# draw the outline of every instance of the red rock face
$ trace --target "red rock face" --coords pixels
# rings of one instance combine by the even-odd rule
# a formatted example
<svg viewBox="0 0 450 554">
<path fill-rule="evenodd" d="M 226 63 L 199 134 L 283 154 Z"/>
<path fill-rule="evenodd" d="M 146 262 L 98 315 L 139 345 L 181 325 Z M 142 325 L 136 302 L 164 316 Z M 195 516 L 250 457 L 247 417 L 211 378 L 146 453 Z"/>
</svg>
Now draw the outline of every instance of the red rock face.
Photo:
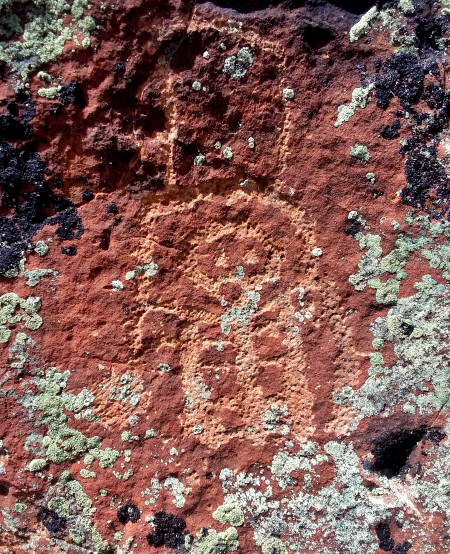
<svg viewBox="0 0 450 554">
<path fill-rule="evenodd" d="M 404 0 L 376 5 L 345 2 L 189 2 L 181 0 L 128 1 L 110 5 L 94 0 L 89 5 L 75 1 L 66 9 L 53 3 L 0 6 L 0 187 L 0 353 L 0 552 L 139 553 L 143 552 L 303 554 L 418 553 L 448 553 L 450 453 L 447 438 L 450 326 L 449 175 L 448 10 L 443 4 Z"/>
</svg>

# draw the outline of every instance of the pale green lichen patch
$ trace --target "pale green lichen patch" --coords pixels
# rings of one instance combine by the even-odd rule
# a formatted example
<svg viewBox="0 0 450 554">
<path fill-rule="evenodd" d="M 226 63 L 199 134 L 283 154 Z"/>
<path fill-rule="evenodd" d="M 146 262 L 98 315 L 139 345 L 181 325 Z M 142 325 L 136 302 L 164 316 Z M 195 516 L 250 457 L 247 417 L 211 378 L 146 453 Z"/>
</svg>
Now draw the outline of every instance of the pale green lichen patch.
<svg viewBox="0 0 450 554">
<path fill-rule="evenodd" d="M 22 259 L 19 263 L 19 267 L 22 275 L 27 279 L 26 284 L 31 287 L 33 287 L 37 285 L 43 277 L 50 274 L 54 274 L 55 278 L 59 273 L 49 269 L 41 269 L 27 270 L 25 267 L 25 259 Z M 45 251 L 43 247 L 40 247 L 41 251 Z M 48 252 L 48 247 L 44 242 L 43 244 L 47 247 Z"/>
<path fill-rule="evenodd" d="M 186 487 L 179 479 L 169 476 L 164 481 L 164 488 L 172 492 L 173 498 L 173 504 L 178 508 L 182 508 L 185 504 L 186 500 L 185 496 L 192 490 L 190 487 Z"/>
<path fill-rule="evenodd" d="M 201 153 L 194 157 L 194 165 L 197 166 L 201 166 L 205 164 L 206 160 L 206 159 L 205 155 L 201 154 Z"/>
<path fill-rule="evenodd" d="M 349 38 L 350 42 L 354 42 L 358 40 L 362 36 L 368 33 L 379 14 L 378 9 L 374 6 L 360 18 L 360 19 L 350 30 L 349 34 Z"/>
<path fill-rule="evenodd" d="M 378 317 L 371 326 L 374 352 L 369 355 L 371 363 L 366 381 L 359 390 L 347 386 L 334 393 L 335 403 L 350 405 L 356 413 L 352 428 L 356 428 L 361 419 L 379 414 L 388 415 L 398 406 L 406 413 L 428 414 L 441 409 L 448 402 L 450 386 L 449 355 L 441 346 L 450 340 L 450 248 L 446 239 L 450 236 L 450 227 L 448 223 L 431 224 L 428 218 L 423 216 L 413 217 L 411 212 L 405 219 L 405 223 L 414 229 L 419 227 L 419 232 L 399 234 L 393 249 L 383 258 L 379 236 L 359 233 L 355 237 L 363 248 L 369 249 L 361 260 L 359 273 L 350 277 L 350 281 L 357 290 L 362 290 L 366 282 L 376 290 L 376 301 L 382 304 L 394 304 L 385 317 Z M 415 294 L 401 298 L 401 284 L 410 263 L 414 263 L 416 272 L 419 264 L 426 265 L 422 279 L 414 284 Z M 381 351 L 389 342 L 393 345 L 396 361 L 390 365 L 386 365 Z M 427 273 L 428 268 L 439 269 L 447 283 L 439 284 Z M 383 283 L 379 277 L 385 273 L 396 274 L 396 278 L 389 278 Z M 421 260 L 413 257 L 416 252 L 421 254 Z"/>
<path fill-rule="evenodd" d="M 42 257 L 46 255 L 47 254 L 49 250 L 49 246 L 43 241 L 39 240 L 38 242 L 37 240 L 35 247 L 35 251 L 38 255 Z"/>
<path fill-rule="evenodd" d="M 91 519 L 96 512 L 92 501 L 84 490 L 80 482 L 72 478 L 70 471 L 66 470 L 61 473 L 59 480 L 55 483 L 50 485 L 46 495 L 48 499 L 46 505 L 49 509 L 53 510 L 60 516 L 66 518 L 65 527 L 69 536 L 74 543 L 78 545 L 83 545 L 83 551 L 95 552 L 99 554 L 105 554 L 110 551 L 108 543 L 103 540 Z"/>
<path fill-rule="evenodd" d="M 350 148 L 350 155 L 355 158 L 362 162 L 368 162 L 371 156 L 370 155 L 367 146 L 358 144 L 356 144 Z"/>
<path fill-rule="evenodd" d="M 234 527 L 241 526 L 244 522 L 244 515 L 240 507 L 235 503 L 226 503 L 219 507 L 212 513 L 212 517 L 221 523 L 224 524 L 228 523 Z"/>
<path fill-rule="evenodd" d="M 95 22 L 91 16 L 84 16 L 85 8 L 89 7 L 86 0 L 75 0 L 67 2 L 63 0 L 31 0 L 26 3 L 26 10 L 22 0 L 0 1 L 0 60 L 10 63 L 18 74 L 26 81 L 28 77 L 28 68 L 42 63 L 46 63 L 54 60 L 63 53 L 66 42 L 73 40 L 75 45 L 79 43 L 76 35 L 79 31 L 85 36 L 82 40 L 83 46 L 89 46 L 91 33 L 95 30 L 96 26 Z M 41 73 L 39 78 L 48 81 L 47 74 Z M 43 91 L 41 95 L 52 94 Z M 41 89 L 47 91 L 51 89 Z"/>
<path fill-rule="evenodd" d="M 213 529 L 209 529 L 205 532 L 200 532 L 192 542 L 191 535 L 187 535 L 185 541 L 185 549 L 191 554 L 224 554 L 230 551 L 236 551 L 239 547 L 239 543 L 237 530 L 233 526 L 222 532 L 218 532 Z"/>
<path fill-rule="evenodd" d="M 159 268 L 158 264 L 152 261 L 142 265 L 138 265 L 135 269 L 127 272 L 125 278 L 127 280 L 131 280 L 143 272 L 147 275 L 151 277 L 155 276 Z"/>
<path fill-rule="evenodd" d="M 233 152 L 231 148 L 230 147 L 226 147 L 223 151 L 222 154 L 225 159 L 230 160 L 231 160 L 233 156 Z"/>
<path fill-rule="evenodd" d="M 110 390 L 109 399 L 115 401 L 120 401 L 126 405 L 127 402 L 133 406 L 137 406 L 139 403 L 140 396 L 144 388 L 141 380 L 137 379 L 131 375 L 126 373 L 121 375 L 118 385 L 112 385 L 108 386 L 100 383 L 99 388 L 103 390 Z"/>
<path fill-rule="evenodd" d="M 29 296 L 26 300 L 13 293 L 6 293 L 0 297 L 0 343 L 7 343 L 11 335 L 11 330 L 6 326 L 8 324 L 16 325 L 23 321 L 25 328 L 32 330 L 36 330 L 41 327 L 43 320 L 37 313 L 42 305 L 38 297 Z"/>
<path fill-rule="evenodd" d="M 123 290 L 124 286 L 122 282 L 119 280 L 113 280 L 111 283 L 112 290 L 118 292 L 122 290 Z"/>
<path fill-rule="evenodd" d="M 43 71 L 39 71 L 37 74 L 37 77 L 41 80 L 47 82 L 51 82 L 52 80 L 52 76 L 49 74 Z M 38 241 L 41 242 L 43 241 Z"/>
<path fill-rule="evenodd" d="M 38 95 L 41 97 L 48 99 L 53 99 L 58 97 L 59 93 L 60 87 L 52 87 L 48 88 L 42 88 L 38 89 Z"/>
<path fill-rule="evenodd" d="M 276 537 L 271 537 L 264 542 L 262 546 L 262 554 L 288 554 L 288 549 L 285 543 L 280 539 Z"/>
<path fill-rule="evenodd" d="M 231 77 L 235 79 L 242 79 L 246 75 L 247 71 L 253 63 L 253 59 L 251 51 L 249 47 L 244 47 L 239 50 L 237 54 L 227 58 L 224 64 L 223 72 L 228 74 Z"/>
<path fill-rule="evenodd" d="M 263 551 L 274 553 L 290 551 L 297 553 L 308 551 L 326 553 L 359 554 L 363 552 L 374 554 L 378 548 L 378 539 L 373 532 L 374 524 L 390 515 L 384 504 L 384 495 L 389 496 L 390 492 L 376 486 L 369 490 L 364 485 L 359 466 L 360 462 L 351 445 L 333 441 L 326 443 L 322 452 L 314 442 L 305 443 L 295 454 L 282 449 L 283 455 L 274 457 L 269 476 L 262 468 L 261 471 L 235 474 L 226 467 L 220 473 L 225 500 L 224 505 L 232 504 L 241 508 L 246 521 L 251 521 L 256 545 L 261 546 Z M 334 479 L 328 486 L 322 486 L 314 493 L 308 492 L 321 463 L 329 462 L 330 457 L 334 463 Z M 281 498 L 279 493 L 274 494 L 274 484 L 284 477 L 285 487 L 297 483 L 287 479 L 292 471 L 303 472 L 307 477 L 294 489 L 290 488 Z M 285 448 L 292 449 L 293 443 L 288 443 Z"/>
<path fill-rule="evenodd" d="M 280 406 L 274 403 L 272 404 L 270 409 L 266 411 L 263 417 L 262 421 L 262 425 L 265 430 L 272 433 L 276 432 L 278 427 L 281 426 L 281 434 L 286 435 L 291 431 L 289 427 L 290 423 L 284 419 L 289 415 L 288 407 L 285 405 Z"/>
<path fill-rule="evenodd" d="M 248 325 L 251 316 L 258 311 L 258 303 L 261 297 L 259 293 L 255 291 L 246 291 L 246 293 L 248 300 L 242 307 L 227 308 L 227 313 L 221 316 L 221 328 L 223 333 L 227 335 L 231 332 L 231 323 L 235 321 L 239 322 L 241 327 Z"/>
<path fill-rule="evenodd" d="M 75 33 L 81 31 L 84 35 L 83 41 L 90 40 L 90 34 L 96 27 L 95 21 L 89 16 L 83 17 L 88 4 L 86 0 L 75 0 L 67 2 L 63 0 L 30 0 L 23 9 L 23 1 L 16 0 L 0 1 L 0 56 L 0 60 L 13 64 L 17 72 L 26 77 L 28 66 L 52 61 L 62 54 L 66 42 L 72 40 Z M 49 80 L 42 73 L 39 78 Z"/>
<path fill-rule="evenodd" d="M 32 412 L 36 427 L 47 426 L 47 432 L 43 435 L 35 434 L 34 442 L 41 446 L 35 451 L 42 457 L 31 461 L 28 465 L 29 471 L 40 471 L 50 461 L 57 464 L 75 459 L 80 456 L 86 454 L 93 460 L 97 459 L 101 468 L 111 467 L 120 454 L 111 448 L 101 449 L 102 440 L 99 436 L 87 437 L 79 431 L 69 427 L 68 423 L 70 419 L 66 412 L 72 412 L 75 417 L 82 417 L 92 421 L 95 417 L 89 407 L 94 399 L 94 395 L 86 388 L 76 395 L 65 391 L 70 371 L 57 372 L 55 368 L 48 368 L 45 377 L 38 377 L 34 380 L 39 392 L 35 395 L 28 390 L 20 402 Z"/>
<path fill-rule="evenodd" d="M 365 108 L 369 99 L 369 94 L 374 88 L 374 84 L 370 84 L 366 87 L 359 87 L 354 89 L 352 93 L 352 101 L 348 104 L 343 104 L 338 107 L 338 113 L 337 120 L 335 123 L 335 128 L 343 124 L 341 123 L 347 122 L 354 114 L 358 107 L 361 109 Z"/>
</svg>

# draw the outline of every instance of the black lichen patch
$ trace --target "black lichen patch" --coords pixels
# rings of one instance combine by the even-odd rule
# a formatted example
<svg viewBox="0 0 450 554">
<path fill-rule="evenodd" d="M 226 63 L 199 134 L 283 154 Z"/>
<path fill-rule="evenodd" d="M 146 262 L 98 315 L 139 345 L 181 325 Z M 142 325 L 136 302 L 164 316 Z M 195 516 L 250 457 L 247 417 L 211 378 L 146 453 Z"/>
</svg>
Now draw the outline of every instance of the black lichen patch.
<svg viewBox="0 0 450 554">
<path fill-rule="evenodd" d="M 117 516 L 119 520 L 122 524 L 127 524 L 125 523 L 131 522 L 136 523 L 140 518 L 140 512 L 136 505 L 129 503 L 120 507 L 117 511 Z"/>
<path fill-rule="evenodd" d="M 51 534 L 56 534 L 64 527 L 66 522 L 66 518 L 60 516 L 53 510 L 43 507 L 39 513 L 39 518 L 41 522 L 47 529 Z"/>
<path fill-rule="evenodd" d="M 391 55 L 381 64 L 378 60 L 375 66 L 376 74 L 372 76 L 371 81 L 375 86 L 377 106 L 383 109 L 388 108 L 393 98 L 397 98 L 403 109 L 397 110 L 396 119 L 382 130 L 381 137 L 390 140 L 398 138 L 401 125 L 398 117 L 409 118 L 412 130 L 412 137 L 404 141 L 400 152 L 405 158 L 405 174 L 407 185 L 402 191 L 401 198 L 404 204 L 423 209 L 436 219 L 446 218 L 450 220 L 450 178 L 445 167 L 438 158 L 437 146 L 441 140 L 441 133 L 448 128 L 450 120 L 450 94 L 445 83 L 446 78 L 444 54 L 447 50 L 449 40 L 447 33 L 449 26 L 449 17 L 440 13 L 438 4 L 430 2 L 417 3 L 416 15 L 404 26 L 404 32 L 413 39 L 417 54 L 410 52 L 401 52 Z M 420 100 L 425 101 L 430 111 L 420 112 Z M 425 75 L 427 83 L 425 88 Z"/>
<path fill-rule="evenodd" d="M 382 138 L 389 140 L 392 140 L 399 137 L 399 131 L 401 127 L 400 121 L 401 120 L 397 119 L 390 125 L 385 126 L 381 133 Z"/>
<path fill-rule="evenodd" d="M 69 246 L 67 247 L 61 247 L 61 250 L 62 254 L 69 256 L 75 256 L 76 254 L 76 247 L 74 246 Z"/>
<path fill-rule="evenodd" d="M 378 75 L 375 81 L 377 105 L 382 108 L 388 108 L 391 98 L 395 95 L 399 100 L 404 109 L 410 109 L 412 104 L 419 100 L 422 92 L 423 83 L 425 75 L 425 70 L 418 58 L 413 53 L 404 53 L 395 54 L 387 58 L 383 66 L 383 75 Z"/>
<path fill-rule="evenodd" d="M 82 199 L 87 202 L 88 202 L 94 199 L 94 195 L 92 191 L 90 189 L 86 189 L 82 191 Z"/>
<path fill-rule="evenodd" d="M 404 203 L 416 207 L 425 207 L 427 201 L 430 197 L 430 190 L 432 186 L 435 189 L 437 198 L 448 200 L 450 191 L 448 187 L 449 180 L 444 168 L 437 159 L 437 149 L 435 145 L 427 145 L 424 138 L 416 136 L 406 142 L 401 152 L 408 155 L 405 164 L 405 174 L 407 183 L 407 187 L 402 190 L 401 194 L 401 198 Z"/>
<path fill-rule="evenodd" d="M 83 108 L 86 104 L 84 97 L 83 92 L 79 84 L 75 81 L 72 81 L 66 85 L 62 86 L 59 93 L 60 102 L 65 106 L 69 104 L 75 104 Z"/>
<path fill-rule="evenodd" d="M 111 203 L 106 206 L 106 211 L 107 213 L 116 214 L 118 213 L 118 209 L 116 204 L 115 203 Z"/>
<path fill-rule="evenodd" d="M 164 545 L 169 548 L 176 549 L 183 545 L 186 532 L 186 524 L 184 519 L 162 511 L 154 514 L 154 518 L 152 522 L 155 532 L 152 534 L 148 534 L 146 538 L 149 545 L 157 547 Z"/>
<path fill-rule="evenodd" d="M 356 220 L 352 222 L 347 226 L 345 231 L 347 235 L 355 236 L 360 230 L 362 224 L 361 223 L 361 222 Z"/>
<path fill-rule="evenodd" d="M 407 463 L 409 457 L 415 447 L 425 434 L 426 430 L 422 428 L 417 429 L 398 429 L 385 434 L 374 441 L 371 451 L 374 457 L 373 466 L 374 470 L 384 474 L 388 477 L 392 477 L 398 474 Z"/>
<path fill-rule="evenodd" d="M 429 431 L 428 431 L 423 440 L 429 440 L 434 443 L 432 444 L 438 445 L 447 435 L 443 432 L 437 429 L 433 429 Z"/>
<path fill-rule="evenodd" d="M 9 114 L 0 114 L 0 168 L 1 206 L 11 213 L 0 217 L 0 234 L 1 238 L 0 255 L 0 274 L 16 268 L 20 260 L 26 256 L 26 252 L 33 249 L 32 238 L 45 225 L 58 225 L 56 233 L 62 240 L 79 239 L 83 232 L 82 223 L 75 206 L 70 200 L 54 193 L 45 177 L 46 172 L 40 156 L 27 141 L 32 135 L 32 126 L 27 122 L 34 109 L 32 103 L 28 103 L 21 117 Z"/>
<path fill-rule="evenodd" d="M 391 538 L 389 524 L 385 521 L 377 523 L 375 529 L 377 536 L 379 540 L 379 548 L 385 551 L 391 551 L 394 547 L 394 540 Z"/>
<path fill-rule="evenodd" d="M 397 544 L 394 548 L 392 552 L 392 554 L 406 554 L 408 550 L 412 547 L 412 545 L 409 541 L 405 541 L 405 542 Z"/>
</svg>

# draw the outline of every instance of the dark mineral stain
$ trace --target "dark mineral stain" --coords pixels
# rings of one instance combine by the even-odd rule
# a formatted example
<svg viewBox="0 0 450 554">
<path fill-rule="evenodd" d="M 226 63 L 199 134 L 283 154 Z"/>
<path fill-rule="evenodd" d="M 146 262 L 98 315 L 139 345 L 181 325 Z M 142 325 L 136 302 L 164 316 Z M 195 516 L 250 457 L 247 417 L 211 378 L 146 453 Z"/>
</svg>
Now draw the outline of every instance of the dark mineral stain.
<svg viewBox="0 0 450 554">
<path fill-rule="evenodd" d="M 148 544 L 155 547 L 164 545 L 169 548 L 175 549 L 178 548 L 184 544 L 184 538 L 187 531 L 185 532 L 186 524 L 184 519 L 162 511 L 154 514 L 154 518 L 152 522 L 155 532 L 152 534 L 148 534 L 146 538 L 148 542 Z"/>
<path fill-rule="evenodd" d="M 46 527 L 50 534 L 54 534 L 59 532 L 64 526 L 66 522 L 66 518 L 60 516 L 53 510 L 43 507 L 39 513 L 39 518 L 42 524 Z"/>
<path fill-rule="evenodd" d="M 391 125 L 385 126 L 381 133 L 382 137 L 389 140 L 398 138 L 401 125 L 398 117 L 408 118 L 411 125 L 412 137 L 403 142 L 400 152 L 405 158 L 405 174 L 407 185 L 401 192 L 401 199 L 404 204 L 423 209 L 436 219 L 450 218 L 450 179 L 439 159 L 437 147 L 441 139 L 440 134 L 449 126 L 450 112 L 450 92 L 446 90 L 445 79 L 445 64 L 442 60 L 442 55 L 446 47 L 447 41 L 445 34 L 449 26 L 449 17 L 440 13 L 438 4 L 431 2 L 421 2 L 416 5 L 416 15 L 412 18 L 414 25 L 414 32 L 410 29 L 418 53 L 402 52 L 391 55 L 382 63 L 378 60 L 373 60 L 376 73 L 369 80 L 375 84 L 377 106 L 383 109 L 388 108 L 392 98 L 396 97 L 402 106 Z M 420 112 L 416 106 L 420 100 L 424 100 L 432 112 Z M 425 76 L 434 82 L 424 87 Z"/>
<path fill-rule="evenodd" d="M 136 505 L 129 503 L 120 507 L 117 511 L 117 516 L 119 520 L 122 524 L 127 524 L 125 523 L 131 522 L 136 523 L 140 518 L 140 512 Z"/>
</svg>

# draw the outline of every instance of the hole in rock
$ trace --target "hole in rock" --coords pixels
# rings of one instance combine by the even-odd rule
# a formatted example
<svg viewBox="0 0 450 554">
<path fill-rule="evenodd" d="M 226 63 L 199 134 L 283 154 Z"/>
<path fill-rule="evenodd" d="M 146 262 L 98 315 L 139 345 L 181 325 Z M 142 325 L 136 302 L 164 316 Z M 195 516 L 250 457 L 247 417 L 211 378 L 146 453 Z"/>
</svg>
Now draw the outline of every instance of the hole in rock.
<svg viewBox="0 0 450 554">
<path fill-rule="evenodd" d="M 416 428 L 414 429 L 398 429 L 386 433 L 374 441 L 371 451 L 374 457 L 373 468 L 389 477 L 397 475 L 406 464 L 410 455 L 418 443 L 424 436 L 426 432 L 426 428 Z"/>
</svg>

